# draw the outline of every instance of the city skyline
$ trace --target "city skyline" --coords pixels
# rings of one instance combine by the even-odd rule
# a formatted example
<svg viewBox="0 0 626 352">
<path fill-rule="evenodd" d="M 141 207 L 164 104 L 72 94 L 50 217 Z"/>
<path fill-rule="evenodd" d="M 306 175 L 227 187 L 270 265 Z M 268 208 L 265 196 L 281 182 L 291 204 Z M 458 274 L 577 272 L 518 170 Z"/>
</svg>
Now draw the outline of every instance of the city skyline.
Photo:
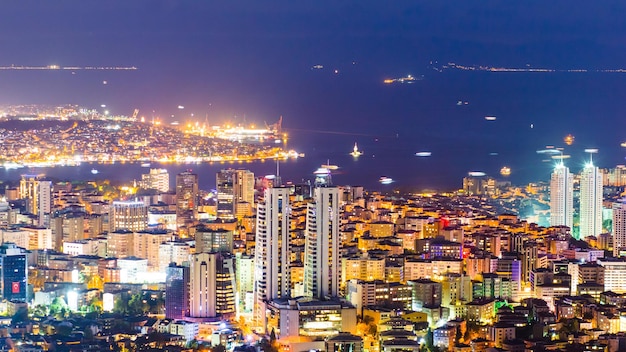
<svg viewBox="0 0 626 352">
<path fill-rule="evenodd" d="M 0 350 L 14 351 L 325 352 L 621 351 L 626 349 L 626 99 L 625 2 L 552 1 L 352 2 L 293 2 L 134 0 L 40 2 L 25 0 L 0 4 L 0 315 L 4 329 Z"/>
</svg>

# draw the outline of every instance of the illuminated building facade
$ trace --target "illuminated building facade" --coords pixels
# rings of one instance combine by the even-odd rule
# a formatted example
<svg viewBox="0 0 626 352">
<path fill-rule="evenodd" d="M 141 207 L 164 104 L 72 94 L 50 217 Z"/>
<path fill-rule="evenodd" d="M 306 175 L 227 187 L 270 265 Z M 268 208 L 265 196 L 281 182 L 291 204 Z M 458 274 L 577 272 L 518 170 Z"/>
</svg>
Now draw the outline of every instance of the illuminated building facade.
<svg viewBox="0 0 626 352">
<path fill-rule="evenodd" d="M 302 336 L 320 338 L 332 336 L 336 335 L 341 332 L 345 332 L 356 333 L 356 309 L 349 304 L 333 300 L 327 300 L 321 301 L 310 298 L 302 297 L 297 299 L 286 299 L 274 300 L 268 304 L 268 313 L 267 331 L 273 331 L 278 338 L 300 337 Z"/>
<path fill-rule="evenodd" d="M 613 203 L 612 207 L 613 211 L 613 222 L 612 226 L 613 230 L 613 247 L 614 255 L 617 256 L 620 252 L 626 248 L 626 199 L 623 199 L 619 202 Z"/>
<path fill-rule="evenodd" d="M 188 234 L 188 228 L 196 223 L 198 212 L 198 175 L 190 172 L 184 172 L 176 175 L 176 219 L 178 232 L 183 236 Z"/>
<path fill-rule="evenodd" d="M 25 250 L 16 246 L 15 244 L 6 242 L 0 246 L 0 291 L 2 299 L 9 301 L 27 302 L 28 272 L 28 265 L 27 254 Z"/>
<path fill-rule="evenodd" d="M 142 174 L 142 187 L 146 189 L 152 189 L 156 190 L 160 192 L 168 192 L 170 187 L 169 182 L 169 174 L 166 169 L 150 169 L 149 174 Z"/>
<path fill-rule="evenodd" d="M 339 295 L 340 274 L 339 231 L 339 189 L 335 187 L 317 187 L 314 191 L 314 201 L 307 204 L 307 211 L 305 237 L 304 282 L 304 296 L 321 298 L 326 297 L 335 297 Z"/>
<path fill-rule="evenodd" d="M 603 186 L 602 179 L 602 175 L 597 167 L 590 163 L 588 163 L 581 172 L 580 185 L 580 238 L 583 239 L 589 236 L 598 236 L 602 231 L 602 207 L 603 195 L 602 190 Z"/>
<path fill-rule="evenodd" d="M 573 174 L 569 173 L 569 168 L 560 163 L 555 168 L 551 175 L 550 184 L 550 226 L 566 226 L 573 230 L 573 215 L 574 211 L 573 198 Z"/>
<path fill-rule="evenodd" d="M 248 170 L 242 170 L 228 169 L 217 172 L 216 179 L 217 201 L 217 212 L 218 218 L 231 219 L 238 215 L 245 215 L 254 205 L 254 174 Z"/>
<path fill-rule="evenodd" d="M 227 252 L 231 253 L 233 250 L 233 231 L 224 229 L 217 229 L 213 230 L 208 228 L 199 227 L 196 231 L 195 235 L 196 245 L 196 253 L 207 252 L 205 253 L 214 252 Z"/>
<path fill-rule="evenodd" d="M 190 270 L 189 266 L 183 266 L 172 263 L 167 267 L 166 272 L 165 306 L 165 314 L 168 319 L 184 319 L 189 313 L 189 294 Z"/>
<path fill-rule="evenodd" d="M 143 202 L 135 201 L 114 201 L 111 208 L 111 212 L 109 220 L 109 227 L 111 231 L 121 230 L 138 231 L 142 231 L 146 229 L 148 224 L 148 207 Z"/>
<path fill-rule="evenodd" d="M 291 297 L 290 258 L 291 253 L 290 240 L 290 219 L 291 209 L 289 201 L 290 192 L 289 188 L 278 187 L 266 189 L 262 200 L 258 203 L 257 208 L 256 242 L 254 264 L 255 287 L 254 291 L 255 299 L 255 320 L 260 327 L 264 328 L 266 324 L 266 304 L 273 299 Z"/>
<path fill-rule="evenodd" d="M 192 255 L 190 270 L 190 316 L 197 318 L 212 318 L 220 316 L 228 316 L 235 313 L 235 291 L 234 258 L 228 254 L 220 253 L 200 253 Z"/>
</svg>

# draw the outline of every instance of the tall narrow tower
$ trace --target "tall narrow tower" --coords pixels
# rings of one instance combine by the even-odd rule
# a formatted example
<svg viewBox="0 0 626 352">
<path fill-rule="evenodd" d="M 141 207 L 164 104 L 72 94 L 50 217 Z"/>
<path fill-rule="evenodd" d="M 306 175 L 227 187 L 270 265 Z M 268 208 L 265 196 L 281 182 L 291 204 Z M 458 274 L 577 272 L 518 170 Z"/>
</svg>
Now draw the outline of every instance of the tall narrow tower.
<svg viewBox="0 0 626 352">
<path fill-rule="evenodd" d="M 568 226 L 572 231 L 573 227 L 573 214 L 574 210 L 573 201 L 573 176 L 569 171 L 569 169 L 561 161 L 555 168 L 551 175 L 550 186 L 550 226 Z"/>
<path fill-rule="evenodd" d="M 178 231 L 183 235 L 188 235 L 188 228 L 194 224 L 197 218 L 198 194 L 198 175 L 190 172 L 184 172 L 176 175 L 176 218 Z"/>
<path fill-rule="evenodd" d="M 602 231 L 602 202 L 603 198 L 602 187 L 603 189 L 602 176 L 598 167 L 594 166 L 592 161 L 585 165 L 581 172 L 580 187 L 580 239 L 590 236 L 598 236 Z"/>
<path fill-rule="evenodd" d="M 339 189 L 335 187 L 317 187 L 314 191 L 314 202 L 307 204 L 307 211 L 305 237 L 304 282 L 304 295 L 317 298 L 334 297 L 338 296 L 339 292 L 340 265 L 339 240 Z"/>
<path fill-rule="evenodd" d="M 291 297 L 290 238 L 290 217 L 289 188 L 278 187 L 265 189 L 264 197 L 257 206 L 256 240 L 254 266 L 255 286 L 254 290 L 255 302 L 255 315 L 256 325 L 262 328 L 266 327 L 265 304 L 273 299 Z"/>
<path fill-rule="evenodd" d="M 219 316 L 228 316 L 235 313 L 234 274 L 234 258 L 230 255 L 226 253 L 198 253 L 193 255 L 192 254 L 190 272 L 190 316 L 198 318 L 211 318 Z"/>
<path fill-rule="evenodd" d="M 614 256 L 618 256 L 619 252 L 624 249 L 626 249 L 626 198 L 619 201 L 620 202 L 613 203 L 612 210 L 613 208 L 613 222 L 612 226 L 613 232 L 613 246 Z"/>
<path fill-rule="evenodd" d="M 248 170 L 242 170 L 226 169 L 217 173 L 216 178 L 217 202 L 217 213 L 219 218 L 226 219 L 231 219 L 236 217 L 244 204 L 251 208 L 254 206 L 254 174 Z"/>
</svg>

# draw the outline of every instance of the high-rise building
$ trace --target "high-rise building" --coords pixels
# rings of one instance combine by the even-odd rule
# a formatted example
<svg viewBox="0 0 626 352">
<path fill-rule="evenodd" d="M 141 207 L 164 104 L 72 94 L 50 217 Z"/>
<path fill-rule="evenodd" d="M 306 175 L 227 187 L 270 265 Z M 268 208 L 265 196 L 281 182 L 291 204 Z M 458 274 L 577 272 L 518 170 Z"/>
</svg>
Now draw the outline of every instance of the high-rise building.
<svg viewBox="0 0 626 352">
<path fill-rule="evenodd" d="M 289 201 L 289 188 L 280 187 L 276 188 L 269 188 L 265 190 L 263 199 L 258 203 L 257 210 L 256 239 L 254 264 L 255 290 L 255 318 L 258 326 L 265 327 L 265 320 L 266 304 L 273 299 L 291 297 L 290 240 L 290 217 L 291 209 Z"/>
<path fill-rule="evenodd" d="M 612 207 L 613 211 L 612 230 L 613 228 L 613 246 L 614 256 L 618 256 L 620 252 L 626 249 L 626 199 L 623 199 L 619 202 L 613 203 Z"/>
<path fill-rule="evenodd" d="M 37 214 L 36 208 L 38 209 L 37 205 L 38 199 L 38 186 L 42 175 L 23 175 L 22 174 L 18 191 L 18 199 L 28 199 L 27 209 L 29 213 Z"/>
<path fill-rule="evenodd" d="M 109 220 L 109 225 L 110 231 L 124 230 L 135 231 L 142 231 L 146 229 L 148 224 L 148 207 L 143 202 L 135 201 L 114 201 L 112 205 Z"/>
<path fill-rule="evenodd" d="M 573 215 L 574 211 L 573 200 L 573 175 L 569 172 L 569 168 L 563 165 L 563 163 L 558 163 L 551 175 L 550 186 L 550 226 L 566 226 L 573 230 Z"/>
<path fill-rule="evenodd" d="M 0 290 L 1 298 L 8 301 L 27 302 L 28 267 L 27 254 L 25 250 L 16 246 L 15 244 L 6 242 L 0 246 Z"/>
<path fill-rule="evenodd" d="M 580 238 L 584 238 L 590 236 L 598 236 L 602 231 L 602 213 L 603 189 L 602 176 L 598 168 L 591 163 L 588 163 L 581 172 L 580 185 Z"/>
<path fill-rule="evenodd" d="M 198 205 L 198 175 L 190 172 L 184 172 L 176 175 L 176 214 L 177 228 L 180 235 L 188 235 L 188 228 L 194 225 L 197 219 Z"/>
<path fill-rule="evenodd" d="M 230 219 L 240 216 L 250 215 L 245 213 L 245 209 L 251 209 L 254 204 L 254 174 L 248 170 L 241 170 L 228 169 L 219 171 L 216 176 L 217 204 L 217 214 L 219 218 Z"/>
<path fill-rule="evenodd" d="M 314 191 L 314 201 L 307 204 L 307 209 L 305 237 L 304 282 L 304 296 L 317 298 L 334 297 L 339 296 L 340 274 L 341 260 L 339 250 L 339 189 L 335 187 L 317 187 Z"/>
<path fill-rule="evenodd" d="M 48 227 L 50 226 L 50 219 L 52 208 L 52 182 L 50 181 L 43 180 L 39 182 L 38 189 L 38 202 L 37 206 L 38 224 L 39 226 Z"/>
<path fill-rule="evenodd" d="M 235 313 L 235 288 L 234 259 L 231 255 L 223 253 L 199 253 L 192 256 L 191 265 L 190 288 L 190 316 L 198 318 L 213 318 L 219 316 L 228 316 Z"/>
<path fill-rule="evenodd" d="M 190 292 L 189 288 L 190 276 L 190 266 L 178 265 L 171 263 L 166 270 L 165 312 L 166 317 L 170 319 L 184 319 L 189 313 L 189 296 Z"/>
<path fill-rule="evenodd" d="M 232 253 L 233 249 L 233 231 L 224 229 L 215 229 L 215 230 L 208 228 L 200 227 L 196 229 L 195 237 L 196 245 L 196 253 L 224 252 Z"/>
<path fill-rule="evenodd" d="M 18 191 L 18 198 L 28 200 L 27 207 L 28 212 L 39 216 L 39 226 L 49 225 L 51 208 L 52 206 L 52 185 L 51 181 L 43 180 L 44 175 L 22 175 Z"/>
<path fill-rule="evenodd" d="M 236 258 L 235 269 L 236 267 L 236 288 L 238 304 L 239 313 L 252 313 L 254 308 L 254 285 L 255 281 L 254 274 L 254 257 L 242 254 L 240 251 L 235 254 Z"/>
<path fill-rule="evenodd" d="M 150 169 L 149 174 L 142 174 L 142 187 L 146 189 L 154 189 L 160 192 L 168 192 L 170 187 L 169 182 L 169 172 L 165 169 Z"/>
</svg>

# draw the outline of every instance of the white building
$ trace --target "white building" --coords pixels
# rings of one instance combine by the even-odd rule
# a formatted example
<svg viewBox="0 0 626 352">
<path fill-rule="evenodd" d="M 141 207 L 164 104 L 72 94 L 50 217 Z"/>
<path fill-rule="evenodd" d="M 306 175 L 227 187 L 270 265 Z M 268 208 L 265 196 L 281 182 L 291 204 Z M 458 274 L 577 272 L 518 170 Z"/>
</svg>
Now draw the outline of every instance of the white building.
<svg viewBox="0 0 626 352">
<path fill-rule="evenodd" d="M 238 313 L 251 313 L 253 310 L 254 272 L 255 269 L 254 264 L 254 257 L 245 255 L 243 255 L 239 251 L 236 255 L 236 263 L 235 267 L 236 269 L 237 301 Z"/>
<path fill-rule="evenodd" d="M 602 204 L 603 196 L 602 189 L 603 185 L 602 180 L 602 175 L 597 167 L 590 163 L 588 163 L 581 172 L 580 187 L 580 239 L 590 236 L 596 236 L 602 233 Z"/>
<path fill-rule="evenodd" d="M 550 226 L 561 226 L 565 225 L 571 229 L 573 228 L 573 215 L 574 211 L 573 200 L 573 174 L 569 173 L 569 168 L 563 165 L 563 163 L 558 163 L 551 175 L 550 186 Z"/>
<path fill-rule="evenodd" d="M 626 199 L 622 199 L 620 202 L 614 203 L 612 207 L 613 211 L 613 225 L 612 223 L 613 231 L 614 255 L 616 256 L 620 251 L 626 247 Z"/>
<path fill-rule="evenodd" d="M 169 333 L 175 335 L 183 336 L 184 340 L 188 342 L 192 341 L 198 334 L 199 330 L 199 323 L 182 320 L 177 320 L 170 323 L 168 327 L 169 327 Z"/>
<path fill-rule="evenodd" d="M 190 268 L 190 316 L 196 318 L 213 318 L 222 315 L 235 314 L 235 296 L 234 291 L 235 287 L 234 262 L 233 257 L 227 254 L 213 253 L 199 253 L 192 256 Z"/>
<path fill-rule="evenodd" d="M 150 169 L 149 174 L 142 174 L 142 187 L 146 189 L 154 189 L 160 192 L 168 192 L 170 187 L 169 174 L 166 169 Z"/>
<path fill-rule="evenodd" d="M 290 241 L 290 216 L 289 189 L 280 187 L 266 189 L 262 200 L 257 206 L 256 240 L 254 264 L 255 296 L 255 317 L 256 325 L 264 329 L 266 325 L 265 319 L 266 305 L 270 300 L 291 296 Z"/>
<path fill-rule="evenodd" d="M 97 239 L 91 239 L 87 240 L 83 240 L 71 242 L 63 242 L 63 253 L 68 254 L 72 256 L 85 255 L 100 255 L 100 253 L 106 252 L 106 248 L 101 248 L 102 246 L 106 247 L 106 243 L 103 243 L 104 241 Z"/>
<path fill-rule="evenodd" d="M 598 259 L 597 262 L 600 265 L 604 267 L 604 291 L 612 291 L 616 293 L 626 293 L 626 261 L 615 259 Z"/>
<path fill-rule="evenodd" d="M 50 224 L 50 217 L 52 206 L 52 181 L 42 181 L 44 180 L 38 182 L 38 200 L 37 204 L 38 226 L 48 227 Z"/>
<path fill-rule="evenodd" d="M 182 265 L 183 262 L 189 262 L 191 253 L 191 246 L 186 242 L 169 241 L 161 244 L 160 243 L 158 256 L 159 260 L 159 267 L 158 271 L 164 272 L 170 263 L 175 263 L 178 265 Z"/>
<path fill-rule="evenodd" d="M 146 281 L 145 278 L 147 277 L 146 273 L 148 272 L 148 260 L 135 257 L 128 257 L 124 258 L 121 258 L 117 260 L 118 267 L 120 268 L 120 283 L 142 283 Z"/>
<path fill-rule="evenodd" d="M 307 204 L 307 211 L 305 237 L 304 282 L 304 296 L 319 298 L 339 296 L 340 274 L 341 260 L 339 250 L 339 189 L 335 187 L 317 187 L 314 191 L 314 202 Z"/>
<path fill-rule="evenodd" d="M 17 246 L 23 248 L 28 249 L 29 239 L 29 233 L 21 229 L 2 229 L 1 232 L 1 237 L 2 243 L 9 242 L 13 243 Z"/>
<path fill-rule="evenodd" d="M 141 231 L 145 230 L 148 224 L 148 207 L 143 202 L 135 201 L 114 201 L 112 205 L 109 220 L 109 227 L 110 231 L 124 230 L 135 231 Z"/>
</svg>

